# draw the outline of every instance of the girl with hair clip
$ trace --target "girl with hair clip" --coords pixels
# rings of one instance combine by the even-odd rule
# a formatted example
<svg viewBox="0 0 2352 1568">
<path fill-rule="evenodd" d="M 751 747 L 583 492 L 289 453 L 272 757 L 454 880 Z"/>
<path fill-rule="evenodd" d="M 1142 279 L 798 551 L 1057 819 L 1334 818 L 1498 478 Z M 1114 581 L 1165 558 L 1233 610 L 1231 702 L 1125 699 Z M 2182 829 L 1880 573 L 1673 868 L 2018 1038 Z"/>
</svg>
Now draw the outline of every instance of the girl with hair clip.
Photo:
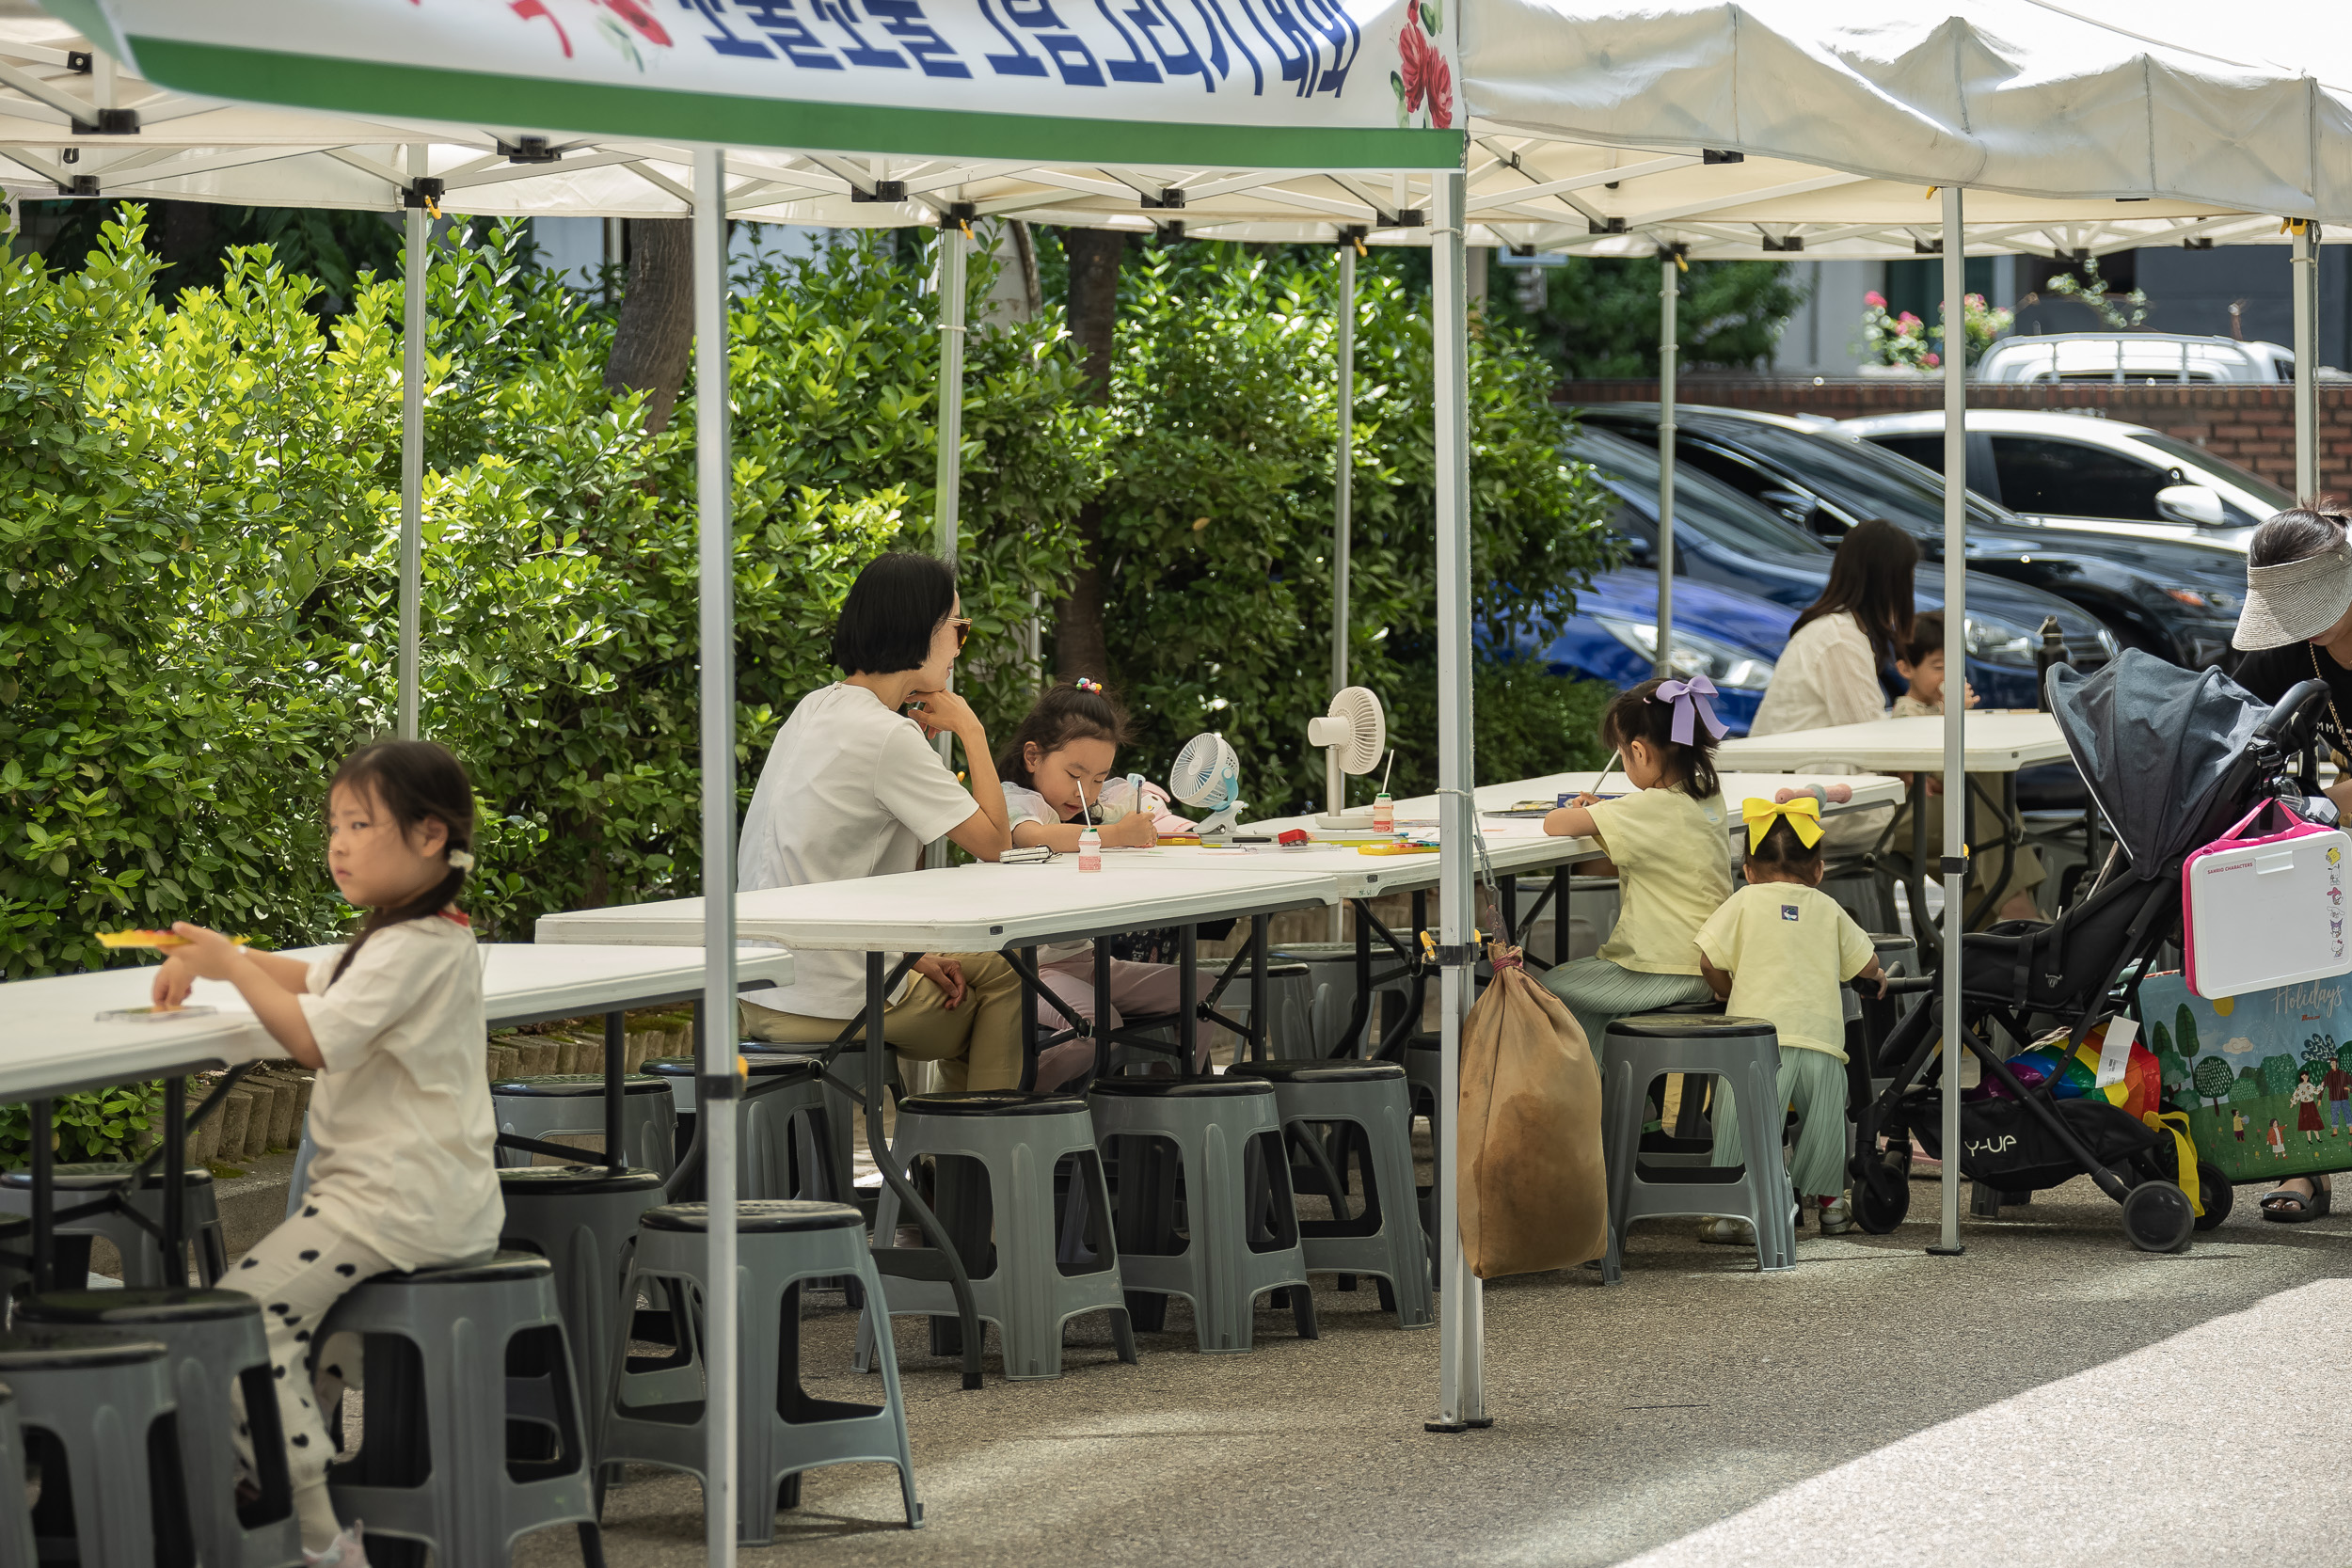
<svg viewBox="0 0 2352 1568">
<path fill-rule="evenodd" d="M 1820 795 L 1784 790 L 1791 798 L 1773 802 L 1750 798 L 1742 806 L 1747 837 L 1744 882 L 1702 926 L 1695 939 L 1706 981 L 1734 1016 L 1764 1019 L 1774 1025 L 1780 1049 L 1777 1098 L 1800 1118 L 1787 1164 L 1795 1194 L 1818 1216 L 1821 1233 L 1834 1236 L 1852 1227 L 1845 1192 L 1847 1085 L 1843 983 L 1853 978 L 1883 979 L 1873 942 L 1845 911 L 1818 888 L 1824 874 Z M 1718 1083 L 1713 1164 L 1740 1165 L 1744 1159 L 1728 1081 Z M 1753 1228 L 1746 1221 L 1718 1218 L 1701 1223 L 1701 1241 L 1753 1243 Z"/>
<path fill-rule="evenodd" d="M 1725 727 L 1710 708 L 1715 688 L 1702 675 L 1687 681 L 1651 679 L 1618 694 L 1602 716 L 1601 739 L 1615 751 L 1633 791 L 1612 799 L 1587 793 L 1545 817 L 1545 832 L 1554 836 L 1597 836 L 1609 856 L 1593 872 L 1620 879 L 1620 914 L 1609 940 L 1595 957 L 1550 968 L 1541 979 L 1569 1007 L 1597 1051 L 1609 1023 L 1619 1018 L 1710 998 L 1695 941 L 1700 927 L 1731 892 L 1727 816 L 1712 756 Z"/>
<path fill-rule="evenodd" d="M 1130 738 L 1127 715 L 1099 682 L 1084 678 L 1048 689 L 1019 726 L 996 763 L 1015 845 L 1074 852 L 1089 817 L 1095 821 L 1104 847 L 1150 847 L 1161 832 L 1183 833 L 1194 825 L 1169 812 L 1167 792 L 1147 783 L 1141 800 L 1125 800 L 1123 781 L 1110 785 L 1114 802 L 1105 809 L 1102 800 L 1120 745 Z M 1106 1014 L 1099 1014 L 1091 942 L 1050 945 L 1038 953 L 1041 983 L 1073 1013 L 1116 1030 L 1124 1017 L 1175 1014 L 1183 1005 L 1179 966 L 1112 959 Z M 1094 1041 L 1081 1037 L 1062 1042 L 1040 1054 L 1035 1087 L 1042 1093 L 1069 1085 L 1095 1064 Z M 1057 1033 L 1063 1022 L 1050 1005 L 1041 1009 L 1041 1027 Z M 1202 1037 L 1200 1065 L 1206 1066 L 1207 1043 Z"/>
<path fill-rule="evenodd" d="M 315 1149 L 302 1209 L 256 1244 L 224 1282 L 261 1302 L 307 1562 L 365 1568 L 359 1524 L 339 1526 L 325 1480 L 332 1449 L 321 1411 L 341 1399 L 349 1336 L 323 1348 L 312 1338 L 340 1296 L 375 1275 L 484 1259 L 495 1251 L 504 1214 L 494 1162 L 495 1121 L 481 1053 L 486 1034 L 477 943 L 455 901 L 473 865 L 474 797 L 463 768 L 446 749 L 428 741 L 385 740 L 360 748 L 337 769 L 327 791 L 327 864 L 340 893 L 369 914 L 349 944 L 311 960 L 255 951 L 190 923 L 172 927 L 185 942 L 158 969 L 151 990 L 157 1006 L 179 1006 L 197 977 L 233 983 L 262 1026 L 297 1062 L 318 1072 L 306 1123 Z M 236 1444 L 249 1471 L 252 1437 L 239 1391 Z"/>
</svg>

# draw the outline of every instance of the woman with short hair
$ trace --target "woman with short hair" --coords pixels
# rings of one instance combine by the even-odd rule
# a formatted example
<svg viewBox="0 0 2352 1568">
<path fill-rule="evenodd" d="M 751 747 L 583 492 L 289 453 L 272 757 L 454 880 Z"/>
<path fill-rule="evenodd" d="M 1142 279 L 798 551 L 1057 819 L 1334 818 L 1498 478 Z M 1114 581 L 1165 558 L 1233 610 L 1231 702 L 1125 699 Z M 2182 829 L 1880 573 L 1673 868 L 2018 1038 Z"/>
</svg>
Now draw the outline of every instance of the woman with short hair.
<svg viewBox="0 0 2352 1568">
<path fill-rule="evenodd" d="M 930 556 L 889 553 L 867 564 L 850 589 L 832 641 L 833 658 L 846 677 L 803 697 L 776 737 L 745 816 L 739 847 L 738 886 L 740 891 L 835 881 L 915 870 L 925 843 L 945 836 L 982 860 L 995 861 L 1011 843 L 1008 814 L 985 730 L 970 706 L 947 689 L 948 676 L 969 633 L 950 566 Z M 885 1012 L 884 1037 L 902 1056 L 937 1062 L 949 1089 L 1018 1088 L 1025 1064 L 1019 977 L 1001 953 L 921 955 Z M 866 1006 L 866 955 L 845 951 L 801 951 L 794 985 L 771 997 L 791 1004 L 788 1012 L 749 1002 L 739 1005 L 748 1037 L 785 1043 L 829 1043 Z M 970 788 L 960 783 L 930 743 L 940 733 L 952 734 L 962 748 Z"/>
</svg>

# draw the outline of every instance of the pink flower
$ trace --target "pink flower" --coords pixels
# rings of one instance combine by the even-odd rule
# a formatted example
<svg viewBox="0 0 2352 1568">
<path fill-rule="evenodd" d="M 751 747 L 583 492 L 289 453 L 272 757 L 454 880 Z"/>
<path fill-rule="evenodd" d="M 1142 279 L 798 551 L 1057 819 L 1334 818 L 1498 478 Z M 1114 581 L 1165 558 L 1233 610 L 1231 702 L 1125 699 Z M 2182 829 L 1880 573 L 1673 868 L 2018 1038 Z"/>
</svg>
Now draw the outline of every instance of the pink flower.
<svg viewBox="0 0 2352 1568">
<path fill-rule="evenodd" d="M 1909 325 L 1921 325 L 1921 318 L 1912 312 L 1904 311 L 1899 318 L 1900 322 Z"/>
<path fill-rule="evenodd" d="M 1865 299 L 1867 305 L 1883 309 L 1886 307 L 1887 302 L 1883 295 L 1875 291 L 1866 292 Z"/>
<path fill-rule="evenodd" d="M 1408 113 L 1420 110 L 1431 86 L 1431 68 L 1433 64 L 1442 69 L 1442 63 L 1422 35 L 1416 8 L 1399 38 L 1400 75 L 1404 87 L 1405 106 Z"/>
<path fill-rule="evenodd" d="M 1408 113 L 1422 109 L 1426 103 L 1431 125 L 1443 130 L 1451 127 L 1454 106 L 1450 66 L 1422 32 L 1418 20 L 1409 20 L 1399 38 L 1400 64 L 1399 77 L 1403 87 L 1405 107 Z"/>
<path fill-rule="evenodd" d="M 1931 369 L 1940 365 L 1940 356 L 1931 352 L 1924 355 L 1923 363 Z"/>
</svg>

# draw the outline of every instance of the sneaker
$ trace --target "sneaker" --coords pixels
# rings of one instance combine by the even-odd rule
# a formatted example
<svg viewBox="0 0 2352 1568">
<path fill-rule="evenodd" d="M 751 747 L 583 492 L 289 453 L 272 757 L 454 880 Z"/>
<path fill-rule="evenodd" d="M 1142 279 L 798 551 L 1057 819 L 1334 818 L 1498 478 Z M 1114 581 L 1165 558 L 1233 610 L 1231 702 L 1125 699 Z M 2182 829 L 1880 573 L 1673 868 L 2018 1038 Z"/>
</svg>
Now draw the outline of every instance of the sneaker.
<svg viewBox="0 0 2352 1568">
<path fill-rule="evenodd" d="M 303 1556 L 307 1568 L 369 1568 L 362 1543 L 362 1524 L 356 1519 L 352 1525 L 340 1532 L 332 1544 L 323 1552 L 314 1553 L 305 1548 Z"/>
<path fill-rule="evenodd" d="M 1820 1233 L 1825 1237 L 1845 1234 L 1854 1227 L 1849 1199 L 1842 1194 L 1835 1197 L 1823 1200 L 1818 1212 Z"/>
<path fill-rule="evenodd" d="M 1747 1246 L 1756 1245 L 1756 1237 L 1753 1226 L 1748 1220 L 1733 1217 L 1716 1217 L 1701 1221 L 1696 1239 L 1705 1243 Z"/>
</svg>

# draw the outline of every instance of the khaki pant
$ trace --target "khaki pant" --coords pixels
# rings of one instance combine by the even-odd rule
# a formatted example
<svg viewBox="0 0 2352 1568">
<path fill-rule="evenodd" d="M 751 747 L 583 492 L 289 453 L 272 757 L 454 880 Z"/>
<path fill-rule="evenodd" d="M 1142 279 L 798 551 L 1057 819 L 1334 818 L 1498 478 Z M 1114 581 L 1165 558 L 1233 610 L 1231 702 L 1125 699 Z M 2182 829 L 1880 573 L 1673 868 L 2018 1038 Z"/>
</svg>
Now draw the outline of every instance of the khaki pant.
<svg viewBox="0 0 2352 1568">
<path fill-rule="evenodd" d="M 1970 838 L 1981 847 L 1971 855 L 1971 876 L 1965 902 L 1972 908 L 1991 890 L 2003 866 L 2005 853 L 2000 842 L 2004 828 L 1999 814 L 1975 786 L 1970 789 Z M 2000 907 L 2016 893 L 2037 889 L 2047 878 L 2036 850 L 2020 844 L 2008 863 L 2008 874 L 1989 904 L 1980 925 L 1998 923 Z M 1884 853 L 1897 869 L 1899 879 L 1908 875 L 1912 847 L 1911 812 L 1907 803 L 1898 810 Z M 1935 880 L 1935 863 L 1942 854 L 1944 815 L 1942 795 L 1933 793 L 1928 798 L 1926 847 L 1930 880 Z M 1969 775 L 1973 784 L 1997 800 L 2004 781 L 2001 774 Z"/>
<path fill-rule="evenodd" d="M 963 998 L 950 1010 L 944 991 L 925 976 L 914 975 L 899 1000 L 884 1010 L 884 1038 L 895 1051 L 907 1058 L 938 1062 L 944 1086 L 950 1090 L 1018 1089 L 1025 1060 L 1021 1037 L 1022 999 L 1019 976 L 1001 953 L 937 955 L 959 963 L 965 982 Z M 818 1044 L 833 1042 L 850 1021 L 807 1017 L 739 1001 L 739 1021 L 744 1037 L 771 1043 Z"/>
</svg>

